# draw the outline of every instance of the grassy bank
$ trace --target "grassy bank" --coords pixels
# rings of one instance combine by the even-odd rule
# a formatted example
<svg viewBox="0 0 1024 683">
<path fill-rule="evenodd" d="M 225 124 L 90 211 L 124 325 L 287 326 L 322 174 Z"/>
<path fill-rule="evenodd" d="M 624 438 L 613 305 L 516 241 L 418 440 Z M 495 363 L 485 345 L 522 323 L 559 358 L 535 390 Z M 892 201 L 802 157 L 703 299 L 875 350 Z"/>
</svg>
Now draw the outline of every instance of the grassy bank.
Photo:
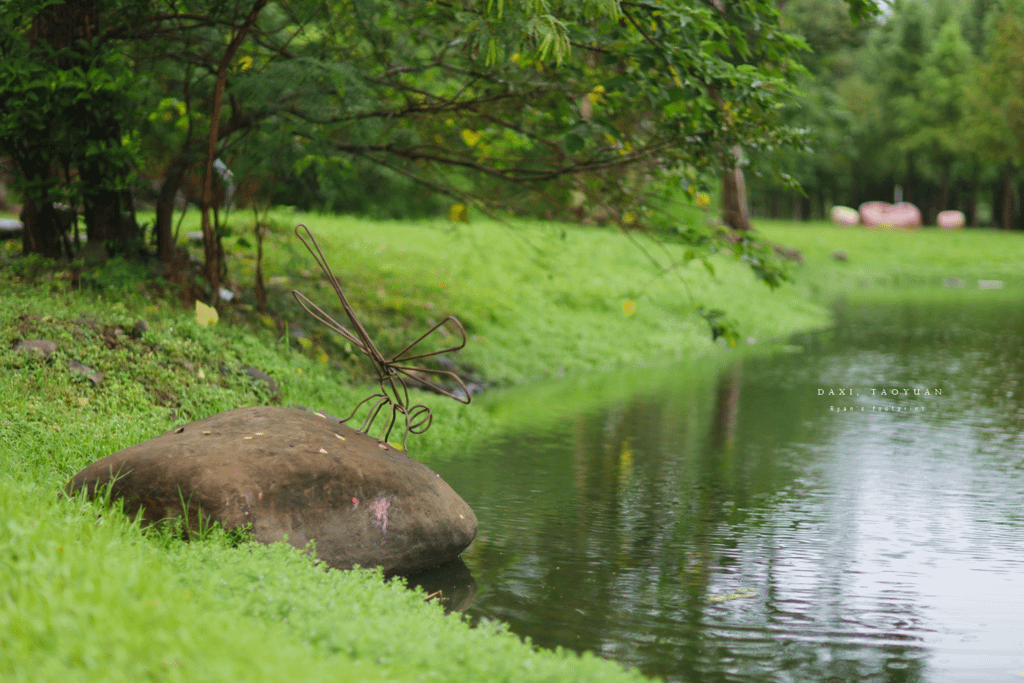
<svg viewBox="0 0 1024 683">
<path fill-rule="evenodd" d="M 629 240 L 613 232 L 543 223 L 524 223 L 514 231 L 495 223 L 385 222 L 274 213 L 264 247 L 270 311 L 262 315 L 252 292 L 254 239 L 244 225 L 226 244 L 235 299 L 222 309 L 219 325 L 202 327 L 162 280 L 119 260 L 76 271 L 17 257 L 17 245 L 0 245 L 0 609 L 0 678 L 13 681 L 204 680 L 631 680 L 640 677 L 595 657 L 536 651 L 494 624 L 473 630 L 437 605 L 371 572 L 323 572 L 290 548 L 240 544 L 220 532 L 186 543 L 80 500 L 59 499 L 55 494 L 75 472 L 100 457 L 195 419 L 243 405 L 300 403 L 340 414 L 366 394 L 367 363 L 340 339 L 323 332 L 290 298 L 295 286 L 345 323 L 332 292 L 291 230 L 301 220 L 310 226 L 378 346 L 393 353 L 449 313 L 460 317 L 470 335 L 467 347 L 452 359 L 477 384 L 501 386 L 571 375 L 588 396 L 586 377 L 596 371 L 696 357 L 714 358 L 728 351 L 723 341 L 713 342 L 693 304 L 728 310 L 750 350 L 792 331 L 826 325 L 828 298 L 871 282 L 873 287 L 956 278 L 1003 279 L 1009 287 L 1021 284 L 1016 235 L 866 233 L 823 226 L 764 224 L 770 239 L 803 250 L 805 263 L 795 269 L 797 283 L 771 293 L 740 263 L 715 258 L 715 278 L 697 263 L 663 274 Z M 436 424 L 425 435 L 409 438 L 413 454 L 426 462 L 459 457 L 466 443 L 494 429 L 503 417 L 488 411 L 486 400 L 467 407 L 428 393 L 413 398 L 432 407 Z M 12 344 L 22 339 L 48 339 L 59 346 L 47 361 L 13 351 Z M 274 378 L 279 394 L 242 371 L 251 366 Z M 79 362 L 104 375 L 99 384 L 68 366 Z M 682 257 L 681 247 L 667 254 L 648 244 L 656 258 Z M 849 254 L 844 264 L 829 257 L 840 248 Z M 182 232 L 198 228 L 187 216 Z"/>
<path fill-rule="evenodd" d="M 717 261 L 718 280 L 698 265 L 661 277 L 632 245 L 614 233 L 534 223 L 513 231 L 496 224 L 394 223 L 276 214 L 264 246 L 271 315 L 260 314 L 249 283 L 255 265 L 243 231 L 227 241 L 236 299 L 222 309 L 220 324 L 202 327 L 164 281 L 118 259 L 77 269 L 20 258 L 13 243 L 0 246 L 0 516 L 0 678 L 13 681 L 186 680 L 632 680 L 640 677 L 598 657 L 535 650 L 495 624 L 473 629 L 398 583 L 384 583 L 376 572 L 324 572 L 291 548 L 254 546 L 218 533 L 186 543 L 81 500 L 60 499 L 56 494 L 75 472 L 100 457 L 200 417 L 243 405 L 300 403 L 339 414 L 365 394 L 366 364 L 342 339 L 323 333 L 294 302 L 289 291 L 295 286 L 343 320 L 339 306 L 290 228 L 300 219 L 310 225 L 379 347 L 395 352 L 445 315 L 456 314 L 468 328 L 469 346 L 454 358 L 462 371 L 481 384 L 498 386 L 716 351 L 703 320 L 693 315 L 693 303 L 728 309 L 746 335 L 764 338 L 823 323 L 823 312 L 793 288 L 772 296 L 742 265 Z M 409 442 L 415 456 L 426 461 L 457 457 L 466 441 L 493 429 L 497 419 L 476 403 L 467 408 L 430 393 L 414 397 L 434 409 L 436 427 Z M 58 348 L 47 360 L 12 350 L 16 341 L 53 340 Z M 274 378 L 279 394 L 242 371 L 250 366 Z M 74 372 L 72 363 L 86 364 L 90 372 Z M 88 374 L 103 373 L 97 385 Z"/>
<path fill-rule="evenodd" d="M 267 238 L 265 270 L 273 306 L 282 316 L 297 322 L 326 348 L 330 343 L 290 299 L 292 286 L 344 317 L 311 258 L 291 230 L 301 221 L 313 230 L 355 309 L 368 318 L 368 326 L 382 348 L 398 349 L 443 315 L 456 314 L 469 332 L 470 342 L 458 358 L 493 384 L 503 385 L 663 359 L 688 358 L 709 348 L 708 324 L 694 313 L 694 305 L 728 310 L 744 337 L 775 338 L 828 321 L 823 309 L 805 301 L 801 292 L 789 286 L 775 293 L 756 281 L 748 268 L 727 255 L 712 259 L 715 278 L 697 261 L 667 272 L 654 265 L 646 254 L 618 232 L 539 222 L 518 222 L 514 229 L 491 221 L 455 225 L 446 220 L 394 222 L 282 213 L 270 215 L 275 229 Z M 253 239 L 243 231 L 226 245 L 235 255 L 231 270 L 244 291 L 253 278 L 253 248 L 239 245 L 239 236 L 249 245 Z M 640 237 L 640 244 L 663 266 L 683 260 L 685 248 L 674 244 L 665 248 Z M 246 290 L 241 303 L 255 304 Z"/>
</svg>

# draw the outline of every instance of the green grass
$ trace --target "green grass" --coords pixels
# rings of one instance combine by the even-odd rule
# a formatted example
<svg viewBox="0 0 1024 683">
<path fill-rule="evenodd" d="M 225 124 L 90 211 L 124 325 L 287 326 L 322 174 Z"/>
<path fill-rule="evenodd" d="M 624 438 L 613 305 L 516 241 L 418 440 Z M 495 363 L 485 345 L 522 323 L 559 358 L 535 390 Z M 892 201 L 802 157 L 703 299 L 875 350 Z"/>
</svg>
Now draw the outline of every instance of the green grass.
<svg viewBox="0 0 1024 683">
<path fill-rule="evenodd" d="M 453 225 L 445 220 L 410 222 L 371 222 L 357 218 L 278 214 L 272 217 L 282 227 L 304 222 L 313 230 L 357 311 L 367 312 L 368 326 L 382 349 L 398 350 L 431 322 L 449 314 L 457 315 L 470 334 L 470 343 L 458 357 L 493 384 L 506 385 L 645 362 L 688 358 L 711 349 L 707 323 L 693 312 L 695 304 L 727 310 L 743 336 L 766 340 L 827 323 L 827 313 L 789 285 L 774 293 L 756 280 L 748 268 L 728 255 L 712 258 L 716 277 L 711 277 L 697 261 L 665 273 L 661 268 L 683 258 L 684 248 L 671 244 L 665 249 L 641 236 L 639 240 L 662 265 L 657 267 L 625 237 L 613 231 L 540 222 L 518 222 L 514 229 L 489 221 Z M 321 275 L 289 228 L 272 235 L 265 270 L 268 278 L 288 277 L 287 286 L 296 286 L 312 298 L 330 305 L 339 319 L 344 317 L 326 286 L 316 284 Z M 251 250 L 242 249 L 236 273 L 243 283 L 252 277 Z M 279 288 L 276 300 L 308 329 L 284 289 Z M 628 300 L 637 308 L 627 317 L 623 304 Z M 295 277 L 305 269 L 310 277 Z"/>
<path fill-rule="evenodd" d="M 611 231 L 529 221 L 511 229 L 488 221 L 453 226 L 447 221 L 389 222 L 277 212 L 264 249 L 272 315 L 260 316 L 251 291 L 254 251 L 240 242 L 247 226 L 227 240 L 232 285 L 241 293 L 214 327 L 200 327 L 166 284 L 123 260 L 78 272 L 84 288 L 72 289 L 73 269 L 17 257 L 17 244 L 0 245 L 0 632 L 0 679 L 7 681 L 236 680 L 411 680 L 620 681 L 640 678 L 611 662 L 559 652 L 539 652 L 493 623 L 475 630 L 396 582 L 385 583 L 377 572 L 327 572 L 290 547 L 240 543 L 218 530 L 189 544 L 92 503 L 57 497 L 65 481 L 90 462 L 191 420 L 244 405 L 300 403 L 340 414 L 366 394 L 367 364 L 338 337 L 321 331 L 292 300 L 289 289 L 296 286 L 345 323 L 340 307 L 291 229 L 298 220 L 309 224 L 378 346 L 392 354 L 447 314 L 457 315 L 467 328 L 470 344 L 454 357 L 463 372 L 493 387 L 532 382 L 541 406 L 549 378 L 572 376 L 571 402 L 599 401 L 590 380 L 598 370 L 615 370 L 626 384 L 649 382 L 663 362 L 687 361 L 708 367 L 728 362 L 728 345 L 713 342 L 693 304 L 725 309 L 741 330 L 745 352 L 774 347 L 764 342 L 827 324 L 829 299 L 845 292 L 889 292 L 959 277 L 976 289 L 978 279 L 1004 279 L 1007 290 L 1022 285 L 1020 236 L 993 232 L 878 233 L 825 226 L 761 222 L 771 240 L 801 249 L 807 261 L 793 270 L 798 282 L 771 293 L 742 265 L 724 256 L 713 259 L 714 279 L 699 264 L 661 273 L 626 238 Z M 428 462 L 459 457 L 469 443 L 504 424 L 533 417 L 507 414 L 487 392 L 467 408 L 438 395 L 414 393 L 435 412 L 435 427 L 409 441 L 414 455 Z M 10 350 L 19 339 L 51 339 L 60 348 L 45 362 Z M 245 365 L 265 370 L 280 384 L 280 398 L 238 371 Z M 73 359 L 106 374 L 99 386 L 67 369 Z M 645 243 L 663 264 L 683 251 Z M 130 334 L 139 318 L 149 325 L 140 336 Z M 848 253 L 847 264 L 829 258 L 839 248 Z M 637 307 L 628 317 L 622 305 L 628 299 Z"/>
<path fill-rule="evenodd" d="M 611 662 L 559 652 L 539 652 L 494 624 L 475 630 L 397 582 L 385 583 L 377 572 L 326 572 L 289 546 L 234 546 L 223 532 L 190 543 L 140 527 L 120 514 L 81 500 L 60 499 L 56 493 L 76 470 L 98 458 L 195 417 L 268 400 L 266 389 L 234 374 L 220 375 L 219 362 L 261 365 L 281 380 L 285 403 L 295 397 L 314 405 L 351 404 L 355 390 L 326 376 L 316 358 L 267 345 L 232 327 L 200 328 L 184 312 L 139 310 L 74 292 L 21 292 L 0 302 L 4 341 L 0 360 L 0 586 L 0 679 L 7 681 L 86 681 L 393 680 L 620 681 L 640 679 Z M 21 336 L 50 338 L 62 345 L 50 360 L 26 359 L 10 350 L 7 343 Z M 66 370 L 65 361 L 79 357 L 108 375 L 98 387 Z M 147 313 L 151 328 L 137 340 L 104 334 L 117 326 L 127 329 L 139 313 Z M 443 420 L 426 436 L 454 435 L 456 420 Z M 73 322 L 91 318 L 102 321 L 99 334 Z"/>
<path fill-rule="evenodd" d="M 806 262 L 795 274 L 800 288 L 804 288 L 816 300 L 826 302 L 839 295 L 858 295 L 873 290 L 958 287 L 978 290 L 980 280 L 1002 280 L 1004 289 L 1015 290 L 1024 286 L 1024 233 L 985 229 L 951 231 L 929 228 L 913 231 L 879 231 L 835 226 L 824 222 L 803 223 L 788 221 L 757 220 L 756 225 L 769 239 L 801 250 Z M 837 251 L 844 251 L 849 259 L 845 262 L 836 261 L 831 255 Z"/>
</svg>

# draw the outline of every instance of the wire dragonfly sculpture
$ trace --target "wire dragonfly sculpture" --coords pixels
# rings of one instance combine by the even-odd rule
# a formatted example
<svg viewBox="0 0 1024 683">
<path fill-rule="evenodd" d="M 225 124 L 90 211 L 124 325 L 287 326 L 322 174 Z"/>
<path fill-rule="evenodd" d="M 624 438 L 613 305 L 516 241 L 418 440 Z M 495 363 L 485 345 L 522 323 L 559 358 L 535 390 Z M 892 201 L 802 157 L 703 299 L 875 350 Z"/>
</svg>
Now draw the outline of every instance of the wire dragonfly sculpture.
<svg viewBox="0 0 1024 683">
<path fill-rule="evenodd" d="M 454 316 L 448 316 L 389 359 L 385 358 L 373 343 L 348 301 L 337 279 L 331 270 L 315 238 L 305 225 L 299 223 L 294 231 L 312 255 L 336 293 L 355 332 L 341 325 L 300 292 L 293 289 L 292 294 L 301 306 L 313 317 L 332 331 L 343 337 L 369 358 L 375 369 L 381 390 L 360 401 L 349 415 L 339 422 L 344 423 L 352 419 L 364 404 L 373 402 L 365 419 L 357 431 L 366 434 L 380 413 L 389 409 L 390 417 L 379 441 L 385 445 L 400 415 L 405 423 L 402 443 L 403 451 L 408 452 L 407 443 L 408 434 L 423 434 L 432 424 L 432 412 L 427 406 L 420 404 L 410 406 L 407 379 L 426 386 L 443 395 L 468 405 L 472 399 L 464 382 L 454 372 L 413 366 L 409 362 L 459 350 L 466 345 L 466 333 L 461 323 Z M 415 347 L 436 331 L 445 327 L 450 322 L 461 338 L 459 345 L 435 351 L 415 353 Z M 424 373 L 448 377 L 459 385 L 462 395 L 453 393 L 424 377 Z"/>
</svg>

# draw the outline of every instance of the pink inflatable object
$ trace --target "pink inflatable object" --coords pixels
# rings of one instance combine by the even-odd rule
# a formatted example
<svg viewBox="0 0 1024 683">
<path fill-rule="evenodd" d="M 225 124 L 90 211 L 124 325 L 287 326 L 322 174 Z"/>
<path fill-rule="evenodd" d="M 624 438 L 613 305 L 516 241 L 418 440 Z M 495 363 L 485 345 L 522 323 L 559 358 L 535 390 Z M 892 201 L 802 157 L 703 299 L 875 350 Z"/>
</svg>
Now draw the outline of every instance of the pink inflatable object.
<svg viewBox="0 0 1024 683">
<path fill-rule="evenodd" d="M 958 230 L 964 227 L 966 220 L 964 212 L 953 210 L 947 210 L 939 213 L 937 217 L 937 225 L 941 228 L 947 230 Z"/>
<path fill-rule="evenodd" d="M 884 202 L 875 201 L 862 204 L 859 208 L 861 220 L 865 226 L 905 229 L 918 229 L 922 224 L 921 214 L 918 208 L 911 203 L 903 202 L 894 205 Z"/>
<path fill-rule="evenodd" d="M 830 211 L 830 218 L 833 223 L 844 226 L 854 226 L 860 224 L 860 216 L 857 210 L 845 206 L 835 205 Z"/>
</svg>

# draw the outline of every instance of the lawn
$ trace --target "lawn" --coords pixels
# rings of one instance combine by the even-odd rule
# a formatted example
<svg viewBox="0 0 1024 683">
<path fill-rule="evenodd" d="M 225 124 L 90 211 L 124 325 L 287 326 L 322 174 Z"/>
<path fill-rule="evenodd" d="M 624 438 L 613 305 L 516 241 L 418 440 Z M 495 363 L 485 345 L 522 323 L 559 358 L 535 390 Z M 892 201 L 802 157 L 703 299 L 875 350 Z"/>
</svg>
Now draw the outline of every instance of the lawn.
<svg viewBox="0 0 1024 683">
<path fill-rule="evenodd" d="M 839 295 L 872 290 L 900 288 L 977 288 L 994 287 L 1018 290 L 1024 283 L 1024 233 L 989 229 L 946 231 L 935 228 L 906 231 L 839 227 L 823 222 L 803 222 L 760 220 L 755 225 L 771 240 L 799 249 L 806 262 L 795 274 L 799 287 L 803 287 L 818 301 L 828 301 Z M 844 262 L 832 257 L 837 252 L 843 252 L 848 259 Z"/>
</svg>

